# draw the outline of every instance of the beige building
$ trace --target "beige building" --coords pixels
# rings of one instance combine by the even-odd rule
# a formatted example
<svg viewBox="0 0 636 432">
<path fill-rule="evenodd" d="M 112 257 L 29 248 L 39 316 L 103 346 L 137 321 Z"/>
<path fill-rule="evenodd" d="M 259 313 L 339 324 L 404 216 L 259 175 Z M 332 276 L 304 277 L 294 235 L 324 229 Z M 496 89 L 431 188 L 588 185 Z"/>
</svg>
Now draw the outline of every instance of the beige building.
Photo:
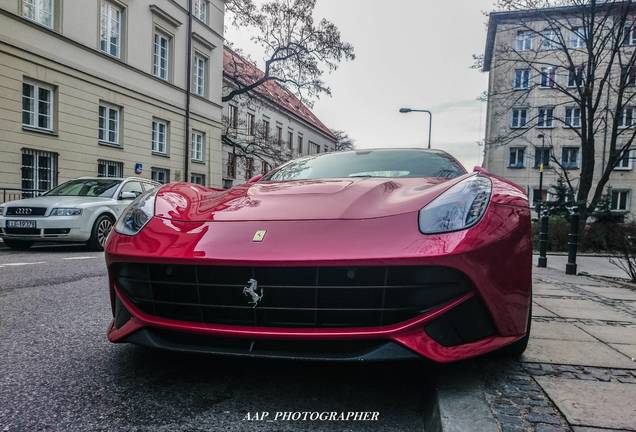
<svg viewBox="0 0 636 432">
<path fill-rule="evenodd" d="M 328 127 L 290 91 L 274 81 L 268 81 L 250 93 L 241 95 L 225 104 L 223 147 L 224 168 L 223 173 L 223 183 L 226 188 L 243 183 L 255 175 L 265 173 L 288 160 L 305 155 L 324 153 L 335 150 L 337 139 Z M 262 71 L 230 49 L 226 47 L 224 58 L 224 95 L 244 84 L 249 84 L 263 75 Z"/>
<path fill-rule="evenodd" d="M 0 201 L 4 196 L 2 188 L 46 190 L 64 181 L 81 176 L 129 176 L 137 174 L 163 182 L 185 180 L 221 187 L 222 86 L 224 5 L 223 0 L 192 0 L 193 10 L 189 16 L 187 0 L 0 0 Z M 16 195 L 9 191 L 9 199 Z"/>
<path fill-rule="evenodd" d="M 574 57 L 574 62 L 582 64 L 586 56 L 576 16 L 569 16 L 567 8 L 560 8 L 552 11 L 524 11 L 491 13 L 483 69 L 489 73 L 488 103 L 486 127 L 484 167 L 495 174 L 508 178 L 526 189 L 530 200 L 535 203 L 539 200 L 539 168 L 542 162 L 546 165 L 542 198 L 549 198 L 546 191 L 556 183 L 559 173 L 565 170 L 576 188 L 581 166 L 580 139 L 575 131 L 581 127 L 581 113 L 579 107 L 563 92 L 575 89 L 577 80 L 582 76 L 578 71 L 558 66 L 564 63 L 563 51 L 552 46 L 551 40 L 555 39 L 544 17 L 559 18 L 564 24 L 560 29 L 562 40 Z M 632 157 L 625 157 L 614 170 L 607 185 L 613 211 L 632 215 L 636 213 L 636 200 L 632 199 L 636 184 Z M 598 179 L 607 165 L 609 150 L 608 138 L 604 128 L 599 127 L 595 135 L 596 144 L 594 178 Z M 625 119 L 625 129 L 636 126 L 636 116 Z M 603 103 L 612 104 L 613 95 L 603 95 Z M 609 79 L 620 80 L 620 68 Z M 636 33 L 630 43 L 636 44 Z"/>
</svg>

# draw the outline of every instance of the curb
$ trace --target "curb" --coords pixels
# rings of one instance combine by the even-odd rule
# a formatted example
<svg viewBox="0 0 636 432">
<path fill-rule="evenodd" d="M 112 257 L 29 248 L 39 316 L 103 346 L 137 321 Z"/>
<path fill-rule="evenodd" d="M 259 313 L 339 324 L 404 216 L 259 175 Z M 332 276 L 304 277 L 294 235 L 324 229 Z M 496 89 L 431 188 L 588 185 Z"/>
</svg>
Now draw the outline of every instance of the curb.
<svg viewBox="0 0 636 432">
<path fill-rule="evenodd" d="M 435 388 L 434 405 L 432 414 L 425 430 L 440 432 L 499 432 L 500 428 L 485 398 L 485 383 L 479 378 L 480 372 L 473 368 L 464 368 L 460 371 L 454 367 L 451 375 L 449 370 L 442 372 L 438 378 Z"/>
</svg>

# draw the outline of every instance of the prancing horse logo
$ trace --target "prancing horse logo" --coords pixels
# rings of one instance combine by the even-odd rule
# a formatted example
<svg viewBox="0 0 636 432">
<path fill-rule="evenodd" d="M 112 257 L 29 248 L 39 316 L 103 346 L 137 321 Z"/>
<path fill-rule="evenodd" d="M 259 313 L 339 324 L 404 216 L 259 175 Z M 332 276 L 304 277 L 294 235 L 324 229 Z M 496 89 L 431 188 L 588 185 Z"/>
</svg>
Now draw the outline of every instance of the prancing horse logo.
<svg viewBox="0 0 636 432">
<path fill-rule="evenodd" d="M 251 297 L 251 301 L 248 303 L 253 305 L 253 308 L 256 308 L 258 304 L 261 300 L 263 298 L 264 292 L 262 288 L 259 291 L 257 280 L 253 279 L 248 280 L 248 285 L 243 288 L 243 294 Z"/>
</svg>

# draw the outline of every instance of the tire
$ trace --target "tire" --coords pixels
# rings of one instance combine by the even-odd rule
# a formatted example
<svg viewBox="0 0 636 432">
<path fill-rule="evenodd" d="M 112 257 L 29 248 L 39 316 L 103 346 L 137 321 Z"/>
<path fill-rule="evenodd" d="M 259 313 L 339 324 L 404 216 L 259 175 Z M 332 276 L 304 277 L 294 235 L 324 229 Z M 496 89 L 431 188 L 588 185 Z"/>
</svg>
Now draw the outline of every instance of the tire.
<svg viewBox="0 0 636 432">
<path fill-rule="evenodd" d="M 529 342 L 531 326 L 532 318 L 532 302 L 531 300 L 529 311 L 528 320 L 526 328 L 526 333 L 524 337 L 505 347 L 500 350 L 501 354 L 505 356 L 514 357 L 518 357 L 522 355 L 525 351 Z"/>
<path fill-rule="evenodd" d="M 33 242 L 29 241 L 18 240 L 12 239 L 4 239 L 4 244 L 11 249 L 16 250 L 27 250 L 32 246 Z"/>
<path fill-rule="evenodd" d="M 87 245 L 91 250 L 96 251 L 102 251 L 109 232 L 113 228 L 114 222 L 113 218 L 110 216 L 105 214 L 98 217 L 93 226 L 90 239 L 88 240 Z"/>
</svg>

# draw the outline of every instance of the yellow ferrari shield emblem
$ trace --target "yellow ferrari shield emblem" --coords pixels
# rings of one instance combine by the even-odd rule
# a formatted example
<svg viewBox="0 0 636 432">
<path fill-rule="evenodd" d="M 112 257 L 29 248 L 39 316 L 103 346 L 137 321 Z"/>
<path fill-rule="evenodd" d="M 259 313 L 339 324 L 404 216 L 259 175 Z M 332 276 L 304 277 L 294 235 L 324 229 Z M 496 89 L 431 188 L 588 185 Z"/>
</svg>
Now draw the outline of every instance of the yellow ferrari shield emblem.
<svg viewBox="0 0 636 432">
<path fill-rule="evenodd" d="M 253 242 L 262 242 L 267 232 L 266 230 L 259 230 L 258 232 L 257 230 L 253 237 Z"/>
</svg>

